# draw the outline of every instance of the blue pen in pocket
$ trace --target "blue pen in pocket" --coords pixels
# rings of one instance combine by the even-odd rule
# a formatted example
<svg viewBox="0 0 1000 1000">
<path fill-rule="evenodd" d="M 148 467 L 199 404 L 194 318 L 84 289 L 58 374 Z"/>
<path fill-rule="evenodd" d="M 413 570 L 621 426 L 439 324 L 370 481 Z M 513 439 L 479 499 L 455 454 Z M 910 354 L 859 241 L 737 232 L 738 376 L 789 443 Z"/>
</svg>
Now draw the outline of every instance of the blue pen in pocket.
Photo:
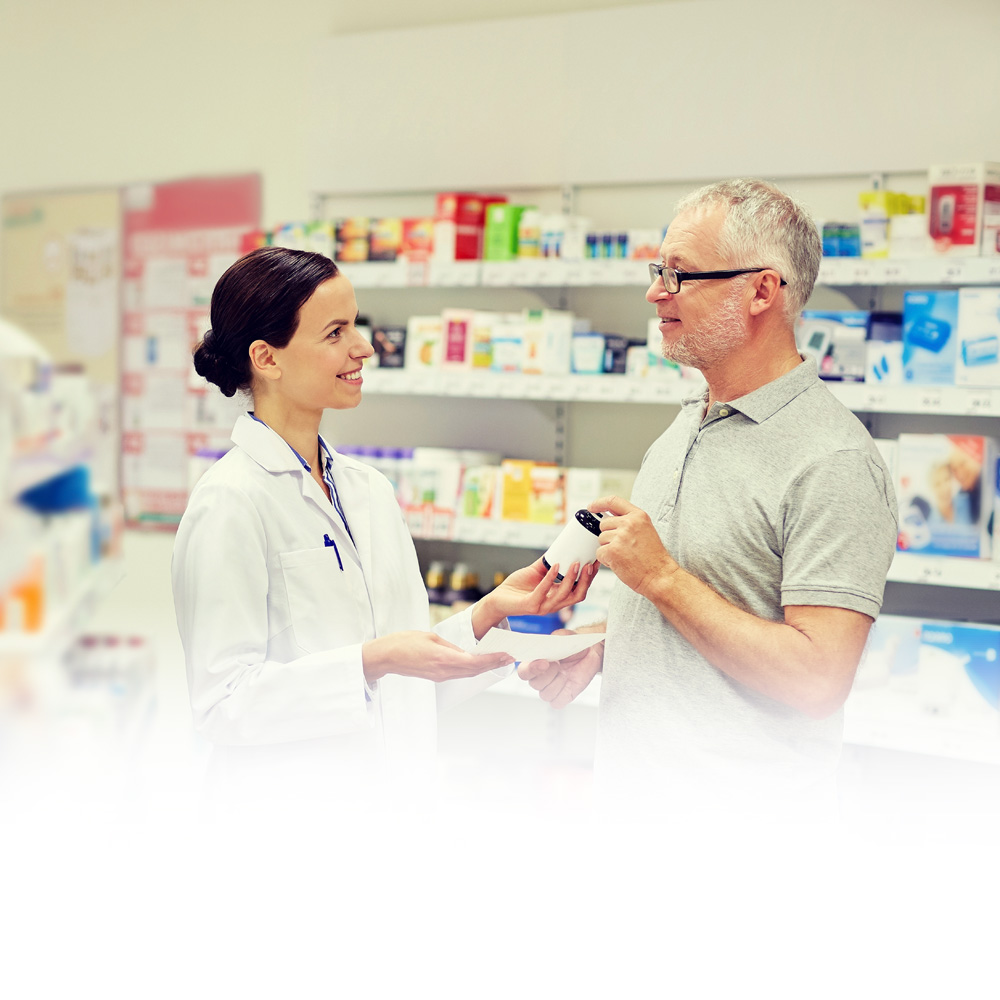
<svg viewBox="0 0 1000 1000">
<path fill-rule="evenodd" d="M 343 571 L 344 569 L 343 563 L 337 546 L 334 540 L 330 538 L 328 534 L 324 534 L 324 543 L 325 547 L 332 547 L 334 548 L 340 570 Z"/>
</svg>

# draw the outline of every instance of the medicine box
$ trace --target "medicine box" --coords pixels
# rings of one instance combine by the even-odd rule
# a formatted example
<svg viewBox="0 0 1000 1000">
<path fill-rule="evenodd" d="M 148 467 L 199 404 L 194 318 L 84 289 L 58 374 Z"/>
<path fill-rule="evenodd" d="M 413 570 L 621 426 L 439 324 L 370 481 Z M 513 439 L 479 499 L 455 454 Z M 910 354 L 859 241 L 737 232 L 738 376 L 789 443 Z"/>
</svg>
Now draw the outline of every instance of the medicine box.
<svg viewBox="0 0 1000 1000">
<path fill-rule="evenodd" d="M 531 206 L 525 206 L 501 203 L 492 203 L 486 206 L 483 251 L 483 259 L 501 261 L 517 259 L 518 254 L 518 233 L 521 214 Z"/>
<path fill-rule="evenodd" d="M 997 242 L 1000 211 L 1000 163 L 977 163 L 929 167 L 929 234 L 938 253 L 969 256 L 1000 253 L 1000 246 Z"/>
<path fill-rule="evenodd" d="M 869 315 L 868 311 L 854 310 L 804 310 L 797 325 L 796 338 L 800 353 L 815 360 L 820 378 L 833 381 L 864 381 L 867 355 L 866 343 Z"/>
<path fill-rule="evenodd" d="M 905 291 L 903 303 L 903 376 L 905 382 L 925 385 L 936 384 L 953 385 L 955 380 L 955 368 L 959 295 L 958 290 L 920 291 Z"/>
<path fill-rule="evenodd" d="M 405 367 L 410 370 L 431 369 L 440 369 L 443 350 L 443 327 L 441 315 L 432 316 L 410 316 L 407 325 L 405 344 Z"/>
<path fill-rule="evenodd" d="M 1000 287 L 970 287 L 959 290 L 958 326 L 955 366 L 955 385 L 981 387 L 1000 387 Z"/>
<path fill-rule="evenodd" d="M 519 313 L 500 313 L 494 315 L 492 322 L 490 371 L 501 373 L 520 373 L 523 353 L 524 316 Z"/>
<path fill-rule="evenodd" d="M 469 309 L 443 309 L 441 318 L 442 324 L 442 369 L 466 369 L 471 367 L 472 332 L 476 313 Z"/>
<path fill-rule="evenodd" d="M 524 311 L 524 323 L 522 333 L 522 352 L 521 371 L 526 374 L 565 375 L 569 373 L 574 319 L 572 312 L 561 310 L 541 309 L 537 310 L 529 309 Z"/>
<path fill-rule="evenodd" d="M 402 222 L 402 237 L 400 249 L 400 255 L 409 261 L 414 262 L 426 261 L 430 259 L 433 248 L 433 218 L 404 218 Z"/>
<path fill-rule="evenodd" d="M 865 381 L 885 385 L 898 385 L 903 383 L 902 356 L 903 352 L 902 333 L 903 317 L 901 313 L 891 312 L 872 312 L 869 317 L 866 344 L 866 358 Z"/>
<path fill-rule="evenodd" d="M 434 222 L 434 258 L 438 260 L 468 260 L 483 258 L 485 215 L 488 205 L 506 203 L 506 197 L 502 195 L 465 192 L 446 192 L 437 194 Z"/>
<path fill-rule="evenodd" d="M 994 503 L 996 444 L 993 439 L 978 435 L 900 434 L 897 451 L 897 498 L 900 506 L 897 549 L 924 554 L 974 558 L 991 558 L 990 522 Z"/>
<path fill-rule="evenodd" d="M 335 242 L 335 257 L 336 261 L 355 262 L 368 260 L 369 248 L 370 220 L 366 217 L 352 217 L 337 220 L 335 224 L 336 237 Z"/>
<path fill-rule="evenodd" d="M 369 236 L 369 250 L 368 259 L 374 261 L 395 261 L 402 251 L 403 221 L 400 217 L 371 218 Z"/>
<path fill-rule="evenodd" d="M 405 349 L 407 329 L 405 326 L 391 325 L 383 325 L 372 328 L 372 342 L 375 352 L 374 361 L 377 357 L 377 367 L 390 368 L 400 368 L 404 366 L 405 360 Z"/>
</svg>

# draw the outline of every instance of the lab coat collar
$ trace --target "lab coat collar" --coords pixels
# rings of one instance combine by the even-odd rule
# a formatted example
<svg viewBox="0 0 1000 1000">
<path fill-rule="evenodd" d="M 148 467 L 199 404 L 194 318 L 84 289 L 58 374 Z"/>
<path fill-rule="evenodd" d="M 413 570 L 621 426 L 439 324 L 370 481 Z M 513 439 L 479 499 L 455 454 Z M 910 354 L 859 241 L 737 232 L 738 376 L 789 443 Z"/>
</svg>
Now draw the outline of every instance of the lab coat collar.
<svg viewBox="0 0 1000 1000">
<path fill-rule="evenodd" d="M 305 472 L 296 454 L 284 439 L 265 424 L 248 413 L 244 413 L 238 417 L 231 436 L 232 441 L 268 472 L 276 473 L 289 472 Z"/>
</svg>

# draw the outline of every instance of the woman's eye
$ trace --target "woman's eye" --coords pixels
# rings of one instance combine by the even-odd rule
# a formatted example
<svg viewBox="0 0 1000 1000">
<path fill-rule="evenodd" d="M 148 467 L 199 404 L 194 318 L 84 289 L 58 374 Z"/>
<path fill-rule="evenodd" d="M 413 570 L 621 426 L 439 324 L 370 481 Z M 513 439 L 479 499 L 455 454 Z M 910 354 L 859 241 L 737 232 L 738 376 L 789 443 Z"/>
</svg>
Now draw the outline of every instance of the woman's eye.
<svg viewBox="0 0 1000 1000">
<path fill-rule="evenodd" d="M 340 337 L 342 332 L 342 328 L 337 328 L 328 335 L 328 339 L 335 340 Z"/>
</svg>

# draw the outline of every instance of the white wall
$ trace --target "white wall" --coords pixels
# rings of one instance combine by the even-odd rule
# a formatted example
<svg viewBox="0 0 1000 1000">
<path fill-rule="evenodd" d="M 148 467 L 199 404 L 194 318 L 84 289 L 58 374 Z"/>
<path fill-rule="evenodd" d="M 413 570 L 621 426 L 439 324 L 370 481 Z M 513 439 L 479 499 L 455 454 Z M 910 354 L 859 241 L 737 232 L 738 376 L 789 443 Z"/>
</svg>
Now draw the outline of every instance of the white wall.
<svg viewBox="0 0 1000 1000">
<path fill-rule="evenodd" d="M 0 193 L 43 188 L 101 186 L 131 181 L 260 170 L 264 176 L 264 223 L 306 217 L 309 207 L 305 162 L 309 124 L 307 108 L 315 43 L 336 33 L 544 12 L 618 6 L 623 0 L 476 0 L 425 0 L 418 4 L 398 0 L 361 4 L 337 0 L 173 0 L 169 3 L 102 0 L 82 4 L 69 0 L 0 0 Z M 331 64 L 329 73 L 345 90 L 365 83 Z"/>
</svg>

